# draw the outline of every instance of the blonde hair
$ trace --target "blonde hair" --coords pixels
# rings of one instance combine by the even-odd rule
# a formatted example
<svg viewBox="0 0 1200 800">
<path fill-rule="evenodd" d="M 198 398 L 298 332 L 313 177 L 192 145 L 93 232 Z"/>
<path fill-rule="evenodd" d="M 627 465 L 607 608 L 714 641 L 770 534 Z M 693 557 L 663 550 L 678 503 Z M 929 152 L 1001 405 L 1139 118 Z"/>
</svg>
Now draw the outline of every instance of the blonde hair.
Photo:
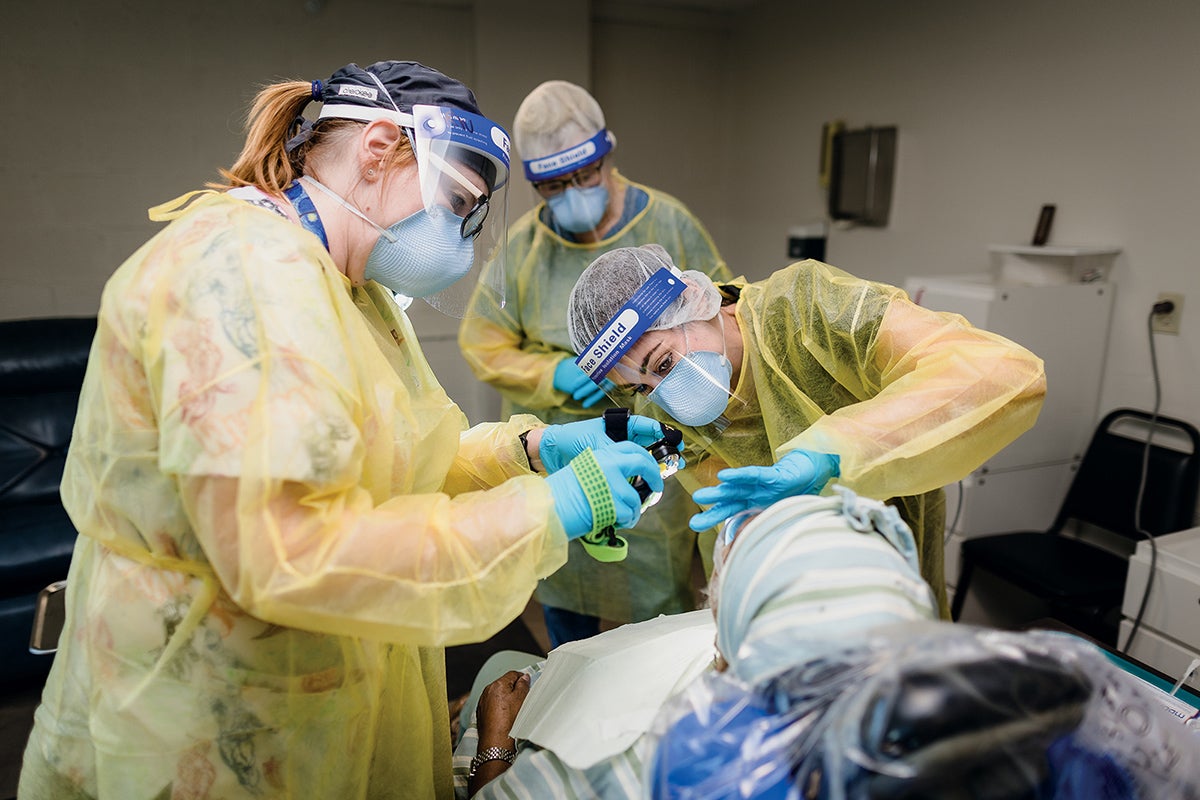
<svg viewBox="0 0 1200 800">
<path fill-rule="evenodd" d="M 343 143 L 359 132 L 365 123 L 331 117 L 310 124 L 301 119 L 304 108 L 313 100 L 311 83 L 306 81 L 289 81 L 266 86 L 255 97 L 247 118 L 247 139 L 234 165 L 219 170 L 224 182 L 208 182 L 207 187 L 221 190 L 244 186 L 254 186 L 272 195 L 282 195 L 285 188 L 304 173 L 304 166 L 310 159 L 314 161 L 328 157 Z M 383 166 L 399 166 L 414 159 L 411 143 L 407 136 L 401 136 L 384 160 Z M 302 125 L 312 125 L 311 135 L 289 152 L 287 146 L 289 139 L 301 130 Z"/>
</svg>

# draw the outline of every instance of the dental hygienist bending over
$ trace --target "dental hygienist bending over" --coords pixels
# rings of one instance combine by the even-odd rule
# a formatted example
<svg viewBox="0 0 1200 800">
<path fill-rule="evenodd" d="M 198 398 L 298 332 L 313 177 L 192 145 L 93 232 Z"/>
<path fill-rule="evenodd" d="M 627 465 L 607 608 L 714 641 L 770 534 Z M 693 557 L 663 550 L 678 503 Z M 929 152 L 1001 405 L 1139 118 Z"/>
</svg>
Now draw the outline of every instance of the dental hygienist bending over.
<svg viewBox="0 0 1200 800">
<path fill-rule="evenodd" d="M 175 219 L 118 269 L 106 286 L 62 486 L 63 502 L 80 533 L 68 580 L 66 625 L 25 755 L 18 796 L 22 798 L 328 798 L 443 797 L 452 794 L 443 645 L 483 640 L 520 614 L 538 579 L 564 564 L 569 539 L 609 525 L 634 525 L 641 500 L 627 480 L 638 475 L 660 491 L 658 467 L 641 446 L 662 436 L 658 422 L 634 416 L 625 443 L 611 444 L 599 419 L 546 428 L 532 416 L 467 429 L 465 416 L 440 387 L 393 292 L 454 310 L 453 286 L 467 275 L 509 173 L 508 136 L 481 113 L 468 87 L 418 63 L 393 61 L 342 67 L 326 81 L 280 83 L 263 89 L 252 107 L 248 139 L 219 191 L 162 207 L 151 215 Z M 314 100 L 322 105 L 311 123 L 301 113 Z"/>
<path fill-rule="evenodd" d="M 741 279 L 716 286 L 705 274 L 677 270 L 662 247 L 650 246 L 616 249 L 596 259 L 580 278 L 570 297 L 567 325 L 581 365 L 596 381 L 611 380 L 627 406 L 633 396 L 650 400 L 635 407 L 665 415 L 683 427 L 689 450 L 689 468 L 677 474 L 699 504 L 712 506 L 692 519 L 692 528 L 702 532 L 742 509 L 766 506 L 783 496 L 819 492 L 833 478 L 862 495 L 892 499 L 916 536 L 923 576 L 935 591 L 942 614 L 948 617 L 943 572 L 944 485 L 960 480 L 1034 424 L 1045 394 L 1042 360 L 1013 342 L 972 326 L 961 316 L 921 309 L 896 287 L 863 280 L 818 261 L 798 262 L 754 284 Z"/>
</svg>

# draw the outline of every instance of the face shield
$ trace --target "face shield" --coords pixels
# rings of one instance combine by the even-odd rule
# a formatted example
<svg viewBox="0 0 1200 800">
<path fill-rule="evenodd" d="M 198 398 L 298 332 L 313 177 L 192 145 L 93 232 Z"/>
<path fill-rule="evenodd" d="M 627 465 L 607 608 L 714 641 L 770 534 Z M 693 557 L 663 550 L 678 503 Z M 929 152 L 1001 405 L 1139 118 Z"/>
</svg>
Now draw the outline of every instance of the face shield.
<svg viewBox="0 0 1200 800">
<path fill-rule="evenodd" d="M 341 82 L 335 96 L 327 97 L 317 119 L 336 118 L 370 122 L 384 118 L 397 124 L 409 139 L 415 156 L 424 211 L 382 227 L 340 196 L 314 181 L 315 185 L 380 231 L 380 241 L 367 260 L 367 277 L 391 289 L 403 306 L 412 301 L 406 290 L 448 315 L 462 317 L 477 286 L 499 306 L 504 304 L 507 204 L 505 188 L 509 178 L 510 144 L 508 134 L 497 124 L 450 101 L 439 105 L 412 103 L 411 112 L 404 112 L 373 68 L 365 70 L 350 64 L 356 70 L 354 82 Z M 428 96 L 454 95 L 453 81 L 418 65 L 399 65 L 399 72 L 425 71 L 417 77 L 389 72 L 388 82 L 403 84 L 394 88 L 403 96 L 406 92 Z M 465 87 L 460 87 L 464 100 L 474 106 L 474 98 Z"/>
<path fill-rule="evenodd" d="M 413 144 L 423 205 L 427 214 L 444 213 L 439 209 L 447 209 L 460 221 L 459 232 L 462 239 L 472 242 L 474 255 L 470 269 L 465 276 L 446 288 L 423 298 L 436 309 L 454 317 L 464 317 L 474 291 L 488 292 L 497 306 L 504 306 L 507 217 L 507 183 L 509 175 L 509 138 L 502 128 L 484 117 L 457 108 L 415 104 L 410 118 L 401 121 Z"/>
<path fill-rule="evenodd" d="M 693 429 L 714 426 L 710 434 L 719 433 L 728 423 L 722 415 L 733 396 L 731 392 L 732 366 L 724 352 L 724 321 L 718 312 L 720 342 L 703 331 L 708 322 L 690 322 L 664 330 L 650 330 L 661 314 L 687 288 L 674 267 L 663 267 L 653 274 L 587 346 L 575 363 L 619 405 L 630 405 L 630 397 L 644 397 L 660 409 L 673 422 Z"/>
<path fill-rule="evenodd" d="M 548 205 L 551 226 L 557 230 L 577 235 L 594 231 L 600 225 L 609 205 L 610 197 L 604 171 L 605 162 L 615 143 L 615 137 L 604 128 L 590 138 L 567 149 L 538 158 L 523 160 L 524 172 L 539 199 Z"/>
</svg>

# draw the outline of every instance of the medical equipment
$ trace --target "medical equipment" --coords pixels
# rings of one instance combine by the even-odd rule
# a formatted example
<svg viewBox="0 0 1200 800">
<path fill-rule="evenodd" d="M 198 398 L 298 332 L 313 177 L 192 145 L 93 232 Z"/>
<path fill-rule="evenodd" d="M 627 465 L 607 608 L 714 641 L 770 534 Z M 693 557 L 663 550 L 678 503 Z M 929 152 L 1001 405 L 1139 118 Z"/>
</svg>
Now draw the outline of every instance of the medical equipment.
<svg viewBox="0 0 1200 800">
<path fill-rule="evenodd" d="M 588 448 L 600 449 L 612 442 L 629 441 L 646 448 L 653 446 L 663 435 L 663 426 L 660 422 L 644 416 L 630 414 L 626 409 L 609 409 L 606 415 L 586 420 L 547 426 L 542 429 L 538 450 L 538 455 L 547 473 L 554 474 Z M 619 412 L 618 416 L 612 416 L 612 412 Z"/>
<path fill-rule="evenodd" d="M 796 664 L 793 668 L 749 687 L 722 674 L 708 674 L 669 702 L 651 730 L 657 741 L 649 771 L 649 797 L 675 800 L 810 797 L 856 800 L 945 796 L 980 798 L 1075 797 L 1195 797 L 1199 786 L 1190 760 L 1196 737 L 1160 704 L 1157 694 L 1109 662 L 1099 650 L 1074 636 L 1042 631 L 1013 633 L 944 623 L 879 628 L 863 641 Z"/>
<path fill-rule="evenodd" d="M 1152 565 L 1149 539 L 1139 542 L 1130 558 L 1124 596 L 1118 641 L 1124 645 L 1128 655 L 1177 679 L 1186 673 L 1191 661 L 1200 657 L 1200 620 L 1190 609 L 1196 609 L 1196 599 L 1200 594 L 1200 526 L 1157 537 L 1157 563 Z M 1151 572 L 1156 576 L 1142 616 L 1142 625 L 1131 647 L 1127 644 L 1134 619 L 1138 616 Z M 1193 691 L 1200 691 L 1200 676 L 1184 682 Z"/>
<path fill-rule="evenodd" d="M 682 441 L 682 432 L 668 425 L 662 424 L 664 437 L 650 445 L 647 449 L 659 465 L 660 474 L 664 480 L 677 472 L 685 464 L 678 448 Z M 635 477 L 631 483 L 643 499 L 642 512 L 655 504 L 662 498 L 662 492 L 651 491 L 646 483 L 639 477 Z"/>
<path fill-rule="evenodd" d="M 665 480 L 683 467 L 685 463 L 679 451 L 682 443 L 682 432 L 664 423 L 662 427 L 663 437 L 646 448 L 658 464 L 661 476 Z M 625 538 L 616 534 L 614 526 L 608 526 L 600 530 L 583 536 L 581 540 L 586 551 L 594 558 L 603 562 L 623 561 L 628 554 L 628 544 Z M 604 418 L 607 434 L 615 441 L 625 441 L 630 411 L 625 408 L 612 408 L 605 411 Z M 645 511 L 661 499 L 662 491 L 653 491 L 643 478 L 636 476 L 629 481 L 642 500 L 641 511 Z"/>
</svg>

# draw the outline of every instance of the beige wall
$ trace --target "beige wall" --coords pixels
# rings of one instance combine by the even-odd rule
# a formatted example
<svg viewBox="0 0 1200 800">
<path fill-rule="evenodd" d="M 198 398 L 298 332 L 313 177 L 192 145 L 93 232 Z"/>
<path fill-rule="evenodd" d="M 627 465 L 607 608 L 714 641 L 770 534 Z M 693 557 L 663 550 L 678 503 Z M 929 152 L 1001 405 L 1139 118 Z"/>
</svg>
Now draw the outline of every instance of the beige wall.
<svg viewBox="0 0 1200 800">
<path fill-rule="evenodd" d="M 4 192 L 0 192 L 0 231 L 5 247 L 5 262 L 0 274 L 0 318 L 95 313 L 102 285 L 116 266 L 157 229 L 146 218 L 145 209 L 216 178 L 216 167 L 230 164 L 240 148 L 245 109 L 258 85 L 282 78 L 324 78 L 346 62 L 401 57 L 430 62 L 451 75 L 470 77 L 475 71 L 472 16 L 469 7 L 445 4 L 426 6 L 358 0 L 325 0 L 323 9 L 310 14 L 303 0 L 207 0 L 201 4 L 148 0 L 72 0 L 62 3 L 0 3 L 0 74 L 6 76 L 2 122 Z"/>
<path fill-rule="evenodd" d="M 1181 335 L 1156 337 L 1163 387 L 1163 412 L 1200 424 L 1200 203 L 1199 103 L 1196 90 L 1200 69 L 1200 4 L 1165 0 L 1131 3 L 1114 0 L 1011 0 L 1007 2 L 841 0 L 835 3 L 768 2 L 755 6 L 726 55 L 739 111 L 727 117 L 722 136 L 732 149 L 751 138 L 756 146 L 727 151 L 722 243 L 732 260 L 744 258 L 747 272 L 782 262 L 786 228 L 821 215 L 817 170 L 821 122 L 840 117 L 853 125 L 894 124 L 899 128 L 898 162 L 891 223 L 885 228 L 836 231 L 830 237 L 827 260 L 861 275 L 901 285 L 907 275 L 982 272 L 987 268 L 987 243 L 1028 243 L 1043 202 L 1059 206 L 1050 244 L 1111 244 L 1124 248 L 1111 277 L 1118 286 L 1100 411 L 1126 405 L 1150 409 L 1155 402 L 1145 319 L 1159 290 L 1186 294 Z"/>
<path fill-rule="evenodd" d="M 594 26 L 595 77 L 593 90 L 605 110 L 607 123 L 619 141 L 614 161 L 625 176 L 671 194 L 683 201 L 705 224 L 720 249 L 724 243 L 725 193 L 720 189 L 721 163 L 732 154 L 718 136 L 725 82 L 732 79 L 723 55 L 729 51 L 733 18 L 727 15 L 681 11 L 651 13 L 643 9 L 640 13 L 602 14 Z"/>
<path fill-rule="evenodd" d="M 1194 223 L 1200 164 L 1194 145 L 1200 121 L 1195 89 L 1200 70 L 1200 4 L 1159 1 L 1012 0 L 1008 2 L 845 0 L 837 2 L 502 0 L 403 2 L 371 0 L 224 0 L 187 4 L 145 0 L 74 0 L 60 4 L 0 3 L 0 67 L 7 79 L 0 135 L 5 147 L 0 226 L 7 257 L 0 273 L 0 318 L 94 313 L 102 285 L 113 269 L 154 231 L 144 208 L 200 185 L 237 154 L 242 116 L 256 84 L 280 77 L 324 77 L 346 61 L 401 57 L 425 61 L 475 86 L 485 112 L 507 123 L 523 95 L 540 80 L 561 76 L 592 87 L 620 141 L 618 163 L 628 176 L 679 196 L 704 220 L 734 271 L 758 278 L 784 264 L 787 228 L 822 215 L 822 197 L 816 181 L 820 126 L 827 119 L 900 126 L 899 157 L 891 225 L 883 229 L 836 230 L 831 235 L 828 260 L 861 275 L 900 284 L 907 275 L 983 271 L 988 243 L 1026 242 L 1042 202 L 1059 204 L 1052 244 L 1112 244 L 1124 248 L 1112 275 L 1119 287 L 1101 408 L 1153 404 L 1144 317 L 1158 290 L 1187 295 L 1180 337 L 1158 337 L 1166 412 L 1200 423 L 1200 279 L 1200 227 Z M 451 357 L 453 324 L 415 309 L 421 334 L 447 358 L 439 374 L 475 419 L 488 413 L 493 401 Z M 514 216 L 532 201 L 520 179 L 510 196 Z"/>
</svg>

